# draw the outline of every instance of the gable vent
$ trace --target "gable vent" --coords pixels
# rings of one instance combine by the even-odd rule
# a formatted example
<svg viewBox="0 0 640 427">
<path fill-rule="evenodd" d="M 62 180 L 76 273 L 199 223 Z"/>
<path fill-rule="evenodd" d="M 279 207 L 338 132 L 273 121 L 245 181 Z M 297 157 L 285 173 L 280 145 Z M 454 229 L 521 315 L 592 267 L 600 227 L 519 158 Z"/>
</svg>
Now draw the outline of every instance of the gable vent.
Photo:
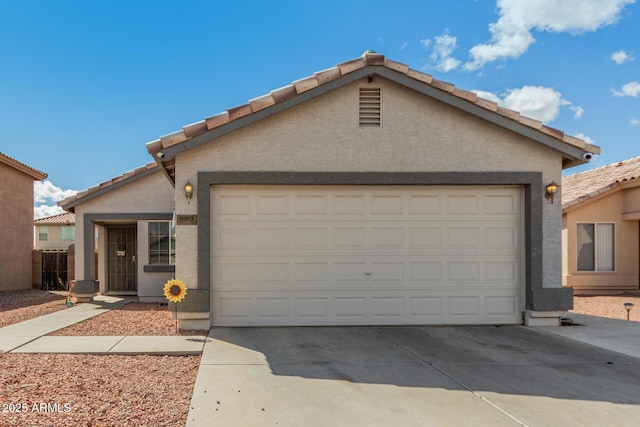
<svg viewBox="0 0 640 427">
<path fill-rule="evenodd" d="M 363 127 L 381 127 L 381 88 L 360 88 L 359 97 L 359 125 Z"/>
</svg>

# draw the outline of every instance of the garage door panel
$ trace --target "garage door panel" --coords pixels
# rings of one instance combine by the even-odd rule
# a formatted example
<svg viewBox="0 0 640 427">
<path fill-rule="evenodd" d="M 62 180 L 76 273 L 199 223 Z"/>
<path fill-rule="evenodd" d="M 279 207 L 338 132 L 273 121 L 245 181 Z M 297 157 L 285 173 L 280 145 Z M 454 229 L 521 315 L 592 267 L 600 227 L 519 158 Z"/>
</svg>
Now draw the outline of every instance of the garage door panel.
<svg viewBox="0 0 640 427">
<path fill-rule="evenodd" d="M 407 324 L 521 323 L 523 278 L 522 261 L 521 189 L 517 187 L 327 186 L 213 186 L 212 191 L 212 300 L 214 324 L 229 326 L 275 325 Z"/>
</svg>

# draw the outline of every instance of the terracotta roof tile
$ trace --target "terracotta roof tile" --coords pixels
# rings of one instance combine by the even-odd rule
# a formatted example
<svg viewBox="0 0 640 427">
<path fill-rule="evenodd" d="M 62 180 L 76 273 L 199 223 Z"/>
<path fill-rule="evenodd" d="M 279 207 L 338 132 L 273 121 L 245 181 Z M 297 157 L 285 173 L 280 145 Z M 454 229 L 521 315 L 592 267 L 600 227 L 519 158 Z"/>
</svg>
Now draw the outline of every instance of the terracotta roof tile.
<svg viewBox="0 0 640 427">
<path fill-rule="evenodd" d="M 337 66 L 340 70 L 343 75 L 357 70 L 366 66 L 366 65 L 362 58 L 357 58 L 350 61 L 345 62 Z"/>
<path fill-rule="evenodd" d="M 410 70 L 406 73 L 408 77 L 409 77 L 427 84 L 431 84 L 434 78 L 430 75 L 425 73 L 422 73 L 412 69 L 408 69 Z"/>
<path fill-rule="evenodd" d="M 187 140 L 187 136 L 186 136 L 184 131 L 180 129 L 180 131 L 170 134 L 163 136 L 160 138 L 163 148 L 166 148 Z"/>
<path fill-rule="evenodd" d="M 302 93 L 332 81 L 367 66 L 381 66 L 394 71 L 448 93 L 458 98 L 463 99 L 479 107 L 495 113 L 545 134 L 564 143 L 595 154 L 600 154 L 600 147 L 588 144 L 580 139 L 566 135 L 561 131 L 544 125 L 539 121 L 522 116 L 517 112 L 500 107 L 495 103 L 479 97 L 474 93 L 456 88 L 453 84 L 434 79 L 431 75 L 411 69 L 407 65 L 386 59 L 384 55 L 368 51 L 360 57 L 347 61 L 325 70 L 320 71 L 311 76 L 300 79 L 287 86 L 274 90 L 268 94 L 254 99 L 245 104 L 229 109 L 223 113 L 204 119 L 204 125 L 199 122 L 184 127 L 182 131 L 160 138 L 161 146 L 156 140 L 147 144 L 147 148 L 150 154 L 154 154 L 167 147 L 183 142 L 188 139 L 247 115 L 292 98 Z"/>
<path fill-rule="evenodd" d="M 618 187 L 622 182 L 634 180 L 640 178 L 640 157 L 636 157 L 567 176 L 562 179 L 562 188 L 563 209 L 586 201 L 594 197 Z"/>
<path fill-rule="evenodd" d="M 432 79 L 431 84 L 434 87 L 443 90 L 447 92 L 452 93 L 454 92 L 455 87 L 453 84 L 445 82 L 440 80 Z"/>
<path fill-rule="evenodd" d="M 340 67 L 335 67 L 314 73 L 318 80 L 319 84 L 324 84 L 337 79 L 342 76 Z"/>
<path fill-rule="evenodd" d="M 320 84 L 316 76 L 315 76 L 310 76 L 293 82 L 292 84 L 295 88 L 297 93 L 299 94 L 316 87 Z"/>
<path fill-rule="evenodd" d="M 242 105 L 231 108 L 228 110 L 229 118 L 232 121 L 247 115 L 251 114 L 253 111 L 250 104 L 246 104 Z"/>
<path fill-rule="evenodd" d="M 501 107 L 498 107 L 498 108 L 496 112 L 501 115 L 511 119 L 512 120 L 516 121 L 520 121 L 521 117 L 520 113 L 516 111 L 509 109 Z"/>
<path fill-rule="evenodd" d="M 271 93 L 276 103 L 283 102 L 297 95 L 297 92 L 294 86 L 287 86 L 280 88 L 273 91 Z"/>
<path fill-rule="evenodd" d="M 230 122 L 231 121 L 228 110 L 224 112 L 219 114 L 205 119 L 206 124 L 208 129 L 210 130 L 214 128 L 225 124 Z"/>
<path fill-rule="evenodd" d="M 478 97 L 476 93 L 456 88 L 454 88 L 453 93 L 454 95 L 458 97 L 474 103 L 477 101 Z"/>
<path fill-rule="evenodd" d="M 249 103 L 251 106 L 253 112 L 256 112 L 260 110 L 268 107 L 275 104 L 275 101 L 272 95 L 269 94 L 250 100 Z"/>
<path fill-rule="evenodd" d="M 183 127 L 184 134 L 189 138 L 198 135 L 207 131 L 207 127 L 205 119 L 197 122 Z"/>
<path fill-rule="evenodd" d="M 93 194 L 99 191 L 104 190 L 120 182 L 125 181 L 153 169 L 158 168 L 158 165 L 154 162 L 152 162 L 116 177 L 89 188 L 65 199 L 59 202 L 58 201 L 58 206 L 64 207 L 64 206 L 77 201 Z"/>
<path fill-rule="evenodd" d="M 68 212 L 52 216 L 40 218 L 35 220 L 33 224 L 40 225 L 70 225 L 75 224 L 75 214 Z"/>
<path fill-rule="evenodd" d="M 40 180 L 44 179 L 48 176 L 47 174 L 29 166 L 11 157 L 0 152 L 0 162 L 9 166 L 32 177 L 35 180 Z"/>
</svg>

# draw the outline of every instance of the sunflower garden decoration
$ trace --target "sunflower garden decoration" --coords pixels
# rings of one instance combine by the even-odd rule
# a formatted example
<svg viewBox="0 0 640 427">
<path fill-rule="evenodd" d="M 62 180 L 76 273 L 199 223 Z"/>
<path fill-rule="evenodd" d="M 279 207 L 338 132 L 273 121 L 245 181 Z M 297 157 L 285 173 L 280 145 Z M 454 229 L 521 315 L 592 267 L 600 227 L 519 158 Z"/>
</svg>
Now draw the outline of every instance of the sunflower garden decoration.
<svg viewBox="0 0 640 427">
<path fill-rule="evenodd" d="M 177 279 L 170 279 L 164 286 L 164 294 L 167 300 L 171 302 L 175 303 L 176 327 L 176 333 L 178 333 L 178 318 L 177 314 L 178 310 L 178 303 L 186 297 L 187 291 L 186 285 L 181 281 Z"/>
</svg>

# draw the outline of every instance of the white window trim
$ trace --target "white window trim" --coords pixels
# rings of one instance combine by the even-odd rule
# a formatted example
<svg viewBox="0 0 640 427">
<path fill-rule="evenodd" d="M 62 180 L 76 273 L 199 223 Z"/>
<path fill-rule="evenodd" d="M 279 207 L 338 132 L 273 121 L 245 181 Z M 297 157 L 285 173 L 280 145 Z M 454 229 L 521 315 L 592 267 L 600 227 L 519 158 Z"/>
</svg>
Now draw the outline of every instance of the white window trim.
<svg viewBox="0 0 640 427">
<path fill-rule="evenodd" d="M 591 274 L 595 273 L 604 274 L 616 273 L 617 265 L 617 227 L 615 222 L 608 222 L 576 222 L 576 231 L 575 242 L 576 254 L 575 258 L 576 262 L 576 272 L 580 274 Z M 594 270 L 578 270 L 578 257 L 579 253 L 578 248 L 578 241 L 577 230 L 578 226 L 583 224 L 588 225 L 594 225 Z M 597 230 L 598 225 L 606 225 L 604 224 L 613 225 L 613 236 L 614 240 L 613 249 L 613 270 L 599 270 L 597 264 L 598 242 L 596 228 Z"/>
</svg>

